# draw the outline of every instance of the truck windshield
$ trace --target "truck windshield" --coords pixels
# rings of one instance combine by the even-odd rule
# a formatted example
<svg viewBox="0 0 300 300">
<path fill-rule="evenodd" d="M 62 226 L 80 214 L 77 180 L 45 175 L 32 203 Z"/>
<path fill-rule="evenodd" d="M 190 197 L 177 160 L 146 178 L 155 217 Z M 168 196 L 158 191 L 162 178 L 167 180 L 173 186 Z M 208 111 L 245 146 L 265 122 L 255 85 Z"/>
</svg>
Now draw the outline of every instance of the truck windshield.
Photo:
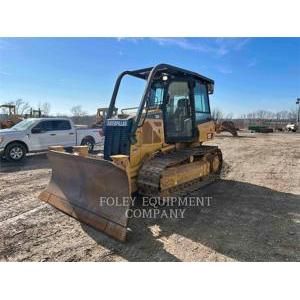
<svg viewBox="0 0 300 300">
<path fill-rule="evenodd" d="M 29 128 L 36 122 L 36 119 L 27 119 L 25 120 L 24 120 L 20 122 L 12 127 L 13 130 L 19 130 L 19 131 L 28 129 Z"/>
</svg>

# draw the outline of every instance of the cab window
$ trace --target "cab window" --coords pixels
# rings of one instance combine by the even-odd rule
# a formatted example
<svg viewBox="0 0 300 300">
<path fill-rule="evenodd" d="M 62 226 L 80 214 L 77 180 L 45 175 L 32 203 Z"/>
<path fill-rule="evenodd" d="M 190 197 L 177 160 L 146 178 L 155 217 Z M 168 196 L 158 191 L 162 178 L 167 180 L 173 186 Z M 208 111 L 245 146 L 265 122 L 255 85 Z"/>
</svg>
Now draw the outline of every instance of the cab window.
<svg viewBox="0 0 300 300">
<path fill-rule="evenodd" d="M 54 131 L 61 130 L 70 130 L 71 128 L 70 122 L 66 120 L 56 120 L 51 122 L 53 122 L 53 129 Z"/>
<path fill-rule="evenodd" d="M 209 99 L 208 95 L 207 86 L 204 84 L 198 81 L 195 82 L 194 91 L 195 105 L 196 121 L 197 123 L 204 122 L 211 119 L 209 103 Z"/>
<path fill-rule="evenodd" d="M 33 129 L 35 130 L 39 130 L 41 132 L 55 131 L 66 130 L 71 130 L 71 125 L 69 121 L 67 120 L 45 120 L 47 121 L 42 121 L 36 125 Z"/>
<path fill-rule="evenodd" d="M 162 106 L 164 95 L 164 86 L 160 83 L 154 83 L 151 88 L 150 92 L 149 103 L 149 107 L 159 107 L 161 104 Z"/>
<path fill-rule="evenodd" d="M 40 130 L 38 131 L 43 132 L 52 131 L 53 130 L 52 123 L 51 121 L 42 121 L 36 125 L 33 129 L 34 130 Z"/>
</svg>

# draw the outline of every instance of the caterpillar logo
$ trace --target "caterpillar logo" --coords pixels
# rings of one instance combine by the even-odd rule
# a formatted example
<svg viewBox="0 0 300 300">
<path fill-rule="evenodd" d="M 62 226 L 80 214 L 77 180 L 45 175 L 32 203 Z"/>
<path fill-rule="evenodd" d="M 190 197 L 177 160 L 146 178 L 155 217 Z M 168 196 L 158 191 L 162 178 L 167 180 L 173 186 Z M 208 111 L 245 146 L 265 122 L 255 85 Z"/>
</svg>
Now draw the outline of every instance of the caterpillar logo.
<svg viewBox="0 0 300 300">
<path fill-rule="evenodd" d="M 126 127 L 127 125 L 127 120 L 107 120 L 106 126 L 111 126 L 122 127 Z"/>
</svg>

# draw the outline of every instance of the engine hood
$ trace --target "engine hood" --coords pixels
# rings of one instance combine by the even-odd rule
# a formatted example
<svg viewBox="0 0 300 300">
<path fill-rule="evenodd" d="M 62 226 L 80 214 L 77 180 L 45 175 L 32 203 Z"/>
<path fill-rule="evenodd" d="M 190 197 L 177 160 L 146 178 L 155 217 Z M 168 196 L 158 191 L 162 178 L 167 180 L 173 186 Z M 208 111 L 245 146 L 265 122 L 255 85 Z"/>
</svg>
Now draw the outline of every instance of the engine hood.
<svg viewBox="0 0 300 300">
<path fill-rule="evenodd" d="M 22 136 L 24 135 L 24 131 L 16 130 L 12 128 L 7 128 L 9 129 L 0 129 L 0 136 L 3 137 L 7 137 L 12 136 L 16 137 L 18 136 Z"/>
</svg>

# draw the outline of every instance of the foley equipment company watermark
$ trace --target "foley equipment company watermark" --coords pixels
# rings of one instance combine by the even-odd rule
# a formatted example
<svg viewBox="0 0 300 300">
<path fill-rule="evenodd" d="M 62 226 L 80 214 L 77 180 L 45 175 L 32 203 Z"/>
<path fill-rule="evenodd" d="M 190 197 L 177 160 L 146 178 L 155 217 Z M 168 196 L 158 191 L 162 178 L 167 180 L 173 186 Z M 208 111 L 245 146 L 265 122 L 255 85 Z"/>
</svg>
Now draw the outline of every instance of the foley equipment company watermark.
<svg viewBox="0 0 300 300">
<path fill-rule="evenodd" d="M 194 207 L 211 207 L 212 198 L 211 196 L 195 197 L 140 197 L 139 198 L 133 197 L 100 197 L 99 202 L 100 207 L 110 207 L 114 208 L 123 207 L 125 208 L 125 214 L 127 218 L 144 218 L 159 219 L 170 218 L 183 219 L 187 208 Z"/>
</svg>

